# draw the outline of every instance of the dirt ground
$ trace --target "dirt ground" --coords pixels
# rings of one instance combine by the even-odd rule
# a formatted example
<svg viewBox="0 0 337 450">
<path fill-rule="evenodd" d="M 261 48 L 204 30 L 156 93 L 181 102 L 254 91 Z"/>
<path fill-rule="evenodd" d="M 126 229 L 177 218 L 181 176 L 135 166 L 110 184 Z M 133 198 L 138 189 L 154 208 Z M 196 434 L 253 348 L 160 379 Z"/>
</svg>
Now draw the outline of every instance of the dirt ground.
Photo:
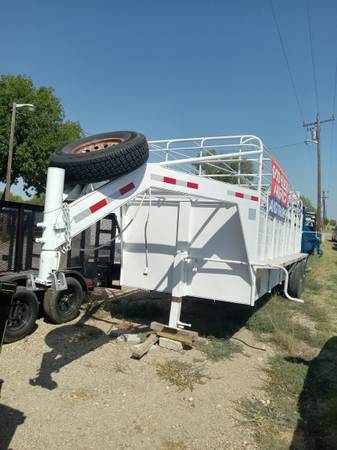
<svg viewBox="0 0 337 450">
<path fill-rule="evenodd" d="M 148 298 L 149 294 L 137 291 L 114 294 L 102 292 L 107 302 L 91 316 L 83 316 L 68 324 L 60 326 L 51 325 L 40 318 L 36 332 L 21 341 L 5 346 L 0 357 L 0 375 L 4 380 L 0 408 L 0 450 L 10 448 L 14 450 L 37 449 L 161 449 L 165 450 L 202 449 L 256 449 L 253 436 L 237 410 L 238 403 L 242 398 L 262 397 L 263 370 L 271 350 L 262 351 L 240 343 L 243 352 L 234 353 L 231 358 L 214 362 L 197 349 L 175 352 L 156 346 L 140 360 L 131 360 L 132 345 L 116 341 L 116 333 L 110 335 L 116 316 L 121 319 L 140 314 L 140 322 L 145 327 L 154 319 L 168 320 L 168 298 Z M 244 326 L 244 319 L 231 329 L 223 318 L 229 314 L 225 304 L 192 300 L 183 312 L 182 321 L 191 320 L 194 329 L 204 336 L 229 334 L 253 346 L 264 347 Z M 189 363 L 205 375 L 201 384 L 195 384 L 193 390 L 182 390 L 159 377 L 157 367 L 171 359 Z M 137 311 L 135 305 L 148 305 Z M 134 328 L 129 331 L 137 334 L 140 329 Z M 110 305 L 118 304 L 117 313 Z M 238 308 L 234 314 L 241 314 Z M 95 301 L 101 296 L 96 294 Z"/>
</svg>

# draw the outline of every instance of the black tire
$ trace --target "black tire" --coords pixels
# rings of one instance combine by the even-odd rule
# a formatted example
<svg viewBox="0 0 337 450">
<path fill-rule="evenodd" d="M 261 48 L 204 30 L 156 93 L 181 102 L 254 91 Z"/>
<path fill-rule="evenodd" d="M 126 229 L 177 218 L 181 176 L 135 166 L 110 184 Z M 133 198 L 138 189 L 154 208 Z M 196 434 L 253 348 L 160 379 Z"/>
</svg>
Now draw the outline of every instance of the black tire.
<svg viewBox="0 0 337 450">
<path fill-rule="evenodd" d="M 304 290 L 305 284 L 306 267 L 307 259 L 305 259 L 297 263 L 296 263 L 290 272 L 289 279 L 288 291 L 291 296 L 296 298 L 300 298 Z"/>
<path fill-rule="evenodd" d="M 28 335 L 34 330 L 39 311 L 39 302 L 34 292 L 28 290 L 23 287 L 18 287 L 17 290 L 12 299 L 12 304 L 10 313 L 4 338 L 4 342 L 7 343 L 14 342 L 23 338 Z"/>
<path fill-rule="evenodd" d="M 43 301 L 43 306 L 45 317 L 53 323 L 58 324 L 65 323 L 70 321 L 77 317 L 80 311 L 80 307 L 84 298 L 84 293 L 81 285 L 75 278 L 67 277 L 67 290 L 60 291 L 56 291 L 52 289 L 48 289 L 45 294 Z"/>
<path fill-rule="evenodd" d="M 146 139 L 142 134 L 131 131 L 122 131 L 118 132 L 112 132 L 95 135 L 78 140 L 56 151 L 50 158 L 50 166 L 63 168 L 65 171 L 66 181 L 72 183 L 86 183 L 102 181 L 117 177 L 132 171 L 140 166 L 147 161 L 149 154 L 148 145 Z"/>
</svg>

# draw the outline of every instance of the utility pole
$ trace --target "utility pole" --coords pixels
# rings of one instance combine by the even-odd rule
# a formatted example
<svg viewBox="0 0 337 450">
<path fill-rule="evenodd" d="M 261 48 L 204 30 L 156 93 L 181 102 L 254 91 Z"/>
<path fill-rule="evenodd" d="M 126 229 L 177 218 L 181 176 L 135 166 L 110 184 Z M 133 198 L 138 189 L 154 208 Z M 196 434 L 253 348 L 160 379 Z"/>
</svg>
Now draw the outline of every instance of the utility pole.
<svg viewBox="0 0 337 450">
<path fill-rule="evenodd" d="M 325 223 L 327 219 L 327 212 L 326 201 L 328 198 L 328 191 L 324 190 L 323 191 L 322 198 L 323 216 L 323 228 L 325 225 Z"/>
<path fill-rule="evenodd" d="M 5 193 L 4 200 L 7 201 L 9 200 L 10 191 L 11 183 L 11 179 L 12 163 L 13 155 L 14 133 L 15 128 L 16 110 L 16 103 L 14 102 L 12 107 L 12 111 L 11 126 L 9 143 L 8 158 L 7 167 L 6 180 Z"/>
<path fill-rule="evenodd" d="M 316 223 L 316 232 L 320 233 L 322 230 L 322 213 L 321 206 L 322 202 L 321 179 L 321 160 L 320 137 L 320 128 L 321 124 L 335 120 L 334 114 L 330 119 L 321 120 L 318 112 L 316 116 L 316 121 L 312 123 L 304 123 L 303 126 L 312 132 L 312 141 L 305 141 L 306 144 L 311 142 L 316 144 L 317 152 L 317 200 Z"/>
</svg>

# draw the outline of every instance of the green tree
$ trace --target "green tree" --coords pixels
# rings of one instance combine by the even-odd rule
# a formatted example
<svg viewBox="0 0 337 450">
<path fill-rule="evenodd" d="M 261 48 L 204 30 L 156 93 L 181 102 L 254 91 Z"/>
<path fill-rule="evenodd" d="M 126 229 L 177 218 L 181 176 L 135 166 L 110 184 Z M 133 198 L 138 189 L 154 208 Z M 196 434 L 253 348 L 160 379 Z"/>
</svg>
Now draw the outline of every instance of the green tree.
<svg viewBox="0 0 337 450">
<path fill-rule="evenodd" d="M 210 175 L 221 175 L 226 174 L 226 176 L 213 177 L 214 180 L 221 181 L 233 184 L 238 184 L 238 180 L 239 180 L 237 176 L 230 176 L 230 173 L 237 174 L 240 166 L 240 174 L 249 174 L 253 173 L 253 166 L 252 162 L 243 159 L 240 161 L 234 161 L 214 162 L 210 161 L 209 164 L 203 164 L 202 169 L 205 174 Z M 253 180 L 253 177 L 246 176 L 241 178 L 241 183 Z M 208 152 L 207 156 L 215 155 L 218 153 L 212 150 Z M 194 166 L 197 173 L 199 169 L 199 164 L 195 163 Z"/>
<path fill-rule="evenodd" d="M 316 211 L 316 209 L 313 205 L 310 199 L 309 198 L 302 195 L 301 194 L 301 199 L 303 203 L 303 205 L 306 210 L 306 211 L 311 212 Z"/>
<path fill-rule="evenodd" d="M 18 109 L 16 117 L 12 178 L 13 183 L 17 183 L 20 177 L 23 179 L 25 193 L 31 188 L 35 189 L 37 194 L 43 193 L 45 188 L 46 174 L 50 155 L 57 149 L 82 136 L 82 130 L 78 122 L 65 121 L 64 109 L 59 99 L 55 96 L 52 87 L 35 87 L 31 79 L 23 76 L 3 75 L 0 78 L 0 181 L 5 182 L 12 107 L 13 102 L 20 103 L 32 103 L 35 107 L 35 111 L 31 112 L 26 108 Z"/>
</svg>

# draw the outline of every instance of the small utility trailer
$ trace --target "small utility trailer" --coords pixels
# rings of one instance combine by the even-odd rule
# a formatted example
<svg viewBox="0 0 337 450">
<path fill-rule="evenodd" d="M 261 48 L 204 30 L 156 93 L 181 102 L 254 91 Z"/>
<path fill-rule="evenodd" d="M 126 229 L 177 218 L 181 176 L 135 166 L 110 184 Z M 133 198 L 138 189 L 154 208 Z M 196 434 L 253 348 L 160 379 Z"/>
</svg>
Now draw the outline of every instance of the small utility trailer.
<svg viewBox="0 0 337 450">
<path fill-rule="evenodd" d="M 286 298 L 299 302 L 303 287 L 307 255 L 300 252 L 303 208 L 299 195 L 291 188 L 286 174 L 258 137 L 249 135 L 162 140 L 148 142 L 141 134 L 133 132 L 114 132 L 89 137 L 69 145 L 53 154 L 48 172 L 43 223 L 38 224 L 42 231 L 39 273 L 24 274 L 25 288 L 36 295 L 47 316 L 55 322 L 70 320 L 78 309 L 86 287 L 75 273 L 66 273 L 60 269 L 61 254 L 70 250 L 72 238 L 113 212 L 120 218 L 121 268 L 121 285 L 172 294 L 169 327 L 178 328 L 187 325 L 180 321 L 181 304 L 185 295 L 253 306 L 259 298 L 282 283 Z"/>
</svg>

